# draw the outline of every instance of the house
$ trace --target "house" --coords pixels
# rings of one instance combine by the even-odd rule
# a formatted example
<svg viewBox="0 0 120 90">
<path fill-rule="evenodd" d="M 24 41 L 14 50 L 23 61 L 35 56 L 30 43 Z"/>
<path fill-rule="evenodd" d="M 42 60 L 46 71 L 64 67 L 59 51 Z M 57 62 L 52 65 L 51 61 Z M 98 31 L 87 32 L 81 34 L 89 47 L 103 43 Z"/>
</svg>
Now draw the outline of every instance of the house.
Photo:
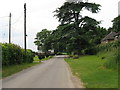
<svg viewBox="0 0 120 90">
<path fill-rule="evenodd" d="M 108 35 L 101 40 L 101 43 L 108 43 L 116 40 L 120 40 L 120 30 L 118 33 L 114 32 L 109 33 Z"/>
</svg>

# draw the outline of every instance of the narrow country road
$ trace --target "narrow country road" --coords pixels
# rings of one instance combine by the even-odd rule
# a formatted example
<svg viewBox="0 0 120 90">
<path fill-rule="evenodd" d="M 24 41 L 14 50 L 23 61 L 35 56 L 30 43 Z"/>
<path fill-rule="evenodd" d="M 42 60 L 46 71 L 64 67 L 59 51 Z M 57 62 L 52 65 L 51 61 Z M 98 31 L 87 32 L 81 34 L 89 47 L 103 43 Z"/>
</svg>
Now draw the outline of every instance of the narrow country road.
<svg viewBox="0 0 120 90">
<path fill-rule="evenodd" d="M 64 61 L 64 57 L 62 56 L 57 56 L 52 59 L 47 61 L 45 61 L 45 62 L 41 64 L 25 70 L 14 75 L 9 77 L 2 80 L 2 87 L 5 88 L 79 88 L 83 87 L 81 86 L 79 80 L 77 79 L 75 79 L 74 75 L 73 77 L 69 69 L 68 64 Z"/>
</svg>

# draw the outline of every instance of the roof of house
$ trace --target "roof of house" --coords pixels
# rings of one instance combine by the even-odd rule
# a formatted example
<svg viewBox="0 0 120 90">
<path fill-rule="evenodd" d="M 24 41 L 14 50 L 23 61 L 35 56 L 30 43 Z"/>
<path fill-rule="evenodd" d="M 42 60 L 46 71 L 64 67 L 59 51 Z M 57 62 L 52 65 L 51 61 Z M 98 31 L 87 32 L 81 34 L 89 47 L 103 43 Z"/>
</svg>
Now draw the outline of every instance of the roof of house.
<svg viewBox="0 0 120 90">
<path fill-rule="evenodd" d="M 120 35 L 120 31 L 116 34 L 119 35 Z"/>
<path fill-rule="evenodd" d="M 117 34 L 118 37 L 119 35 L 118 40 L 120 40 L 120 30 Z"/>
<path fill-rule="evenodd" d="M 105 41 L 105 40 L 113 40 L 115 35 L 116 36 L 118 33 L 115 32 L 112 32 L 107 35 L 106 37 L 103 38 L 102 41 Z M 119 33 L 120 33 L 120 32 Z"/>
</svg>

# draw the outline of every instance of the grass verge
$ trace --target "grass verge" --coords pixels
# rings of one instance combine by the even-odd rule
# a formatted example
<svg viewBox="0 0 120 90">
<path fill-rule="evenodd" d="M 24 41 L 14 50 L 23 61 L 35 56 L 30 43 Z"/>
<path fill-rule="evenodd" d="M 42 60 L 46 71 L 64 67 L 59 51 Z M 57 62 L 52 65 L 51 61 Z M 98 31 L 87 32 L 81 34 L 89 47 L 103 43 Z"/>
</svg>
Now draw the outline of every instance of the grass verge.
<svg viewBox="0 0 120 90">
<path fill-rule="evenodd" d="M 50 59 L 54 57 L 52 56 L 48 56 L 50 57 L 46 57 L 43 59 L 41 59 L 41 61 L 45 61 Z"/>
<path fill-rule="evenodd" d="M 25 63 L 20 65 L 16 65 L 8 66 L 2 68 L 2 78 L 4 78 L 16 73 L 28 68 L 29 68 L 38 64 L 40 64 L 39 60 L 40 62 L 40 60 L 37 55 L 36 57 L 35 55 L 34 60 L 34 62 L 32 63 Z M 41 60 L 43 61 L 48 60 L 52 58 L 52 56 L 49 56 L 49 57 L 42 59 Z"/>
<path fill-rule="evenodd" d="M 34 66 L 41 63 L 35 62 L 33 62 L 35 63 L 26 63 L 19 65 L 7 66 L 2 68 L 2 78 L 4 78 L 16 73 L 28 68 Z"/>
<path fill-rule="evenodd" d="M 69 63 L 70 66 L 74 75 L 78 76 L 82 81 L 84 84 L 86 88 L 118 88 L 118 74 L 117 70 L 109 69 L 105 68 L 103 64 L 105 63 L 105 60 L 100 60 L 102 59 L 94 55 L 92 56 L 82 56 L 78 59 L 70 59 L 68 58 L 64 60 L 68 63 Z"/>
<path fill-rule="evenodd" d="M 53 56 L 46 57 L 42 59 L 39 59 L 38 56 L 35 56 L 34 58 L 34 62 L 38 62 L 48 60 L 52 58 Z"/>
</svg>

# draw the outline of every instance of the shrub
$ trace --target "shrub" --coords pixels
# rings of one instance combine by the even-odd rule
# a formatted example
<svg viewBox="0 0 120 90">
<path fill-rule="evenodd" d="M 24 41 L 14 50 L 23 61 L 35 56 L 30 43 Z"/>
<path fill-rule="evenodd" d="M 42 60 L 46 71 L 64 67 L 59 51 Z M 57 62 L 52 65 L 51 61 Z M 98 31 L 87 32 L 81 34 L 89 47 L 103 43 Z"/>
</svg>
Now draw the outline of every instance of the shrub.
<svg viewBox="0 0 120 90">
<path fill-rule="evenodd" d="M 18 64 L 27 63 L 32 63 L 33 61 L 34 54 L 31 50 L 27 50 L 26 55 L 25 52 L 20 46 L 14 44 L 2 43 L 4 44 L 0 43 L 0 44 L 2 47 L 2 65 L 5 66 Z"/>
<path fill-rule="evenodd" d="M 45 58 L 45 54 L 43 53 L 38 53 L 38 58 L 41 59 Z"/>
<path fill-rule="evenodd" d="M 6 44 L 2 44 L 2 54 L 3 58 L 2 62 L 3 66 L 6 65 L 20 64 L 23 62 L 21 61 L 22 53 L 21 49 L 18 45 L 10 44 L 4 43 Z"/>
<path fill-rule="evenodd" d="M 25 52 L 24 48 L 23 50 L 22 48 L 23 57 L 22 55 L 23 59 L 22 57 L 23 61 L 22 59 L 23 63 L 32 63 L 33 61 L 34 56 L 35 58 L 35 53 L 31 50 L 30 49 L 26 50 L 26 53 Z"/>
<path fill-rule="evenodd" d="M 32 50 L 28 49 L 26 53 L 26 57 L 27 57 L 26 61 L 29 63 L 32 63 L 33 61 L 33 59 L 35 56 L 34 52 Z"/>
</svg>

